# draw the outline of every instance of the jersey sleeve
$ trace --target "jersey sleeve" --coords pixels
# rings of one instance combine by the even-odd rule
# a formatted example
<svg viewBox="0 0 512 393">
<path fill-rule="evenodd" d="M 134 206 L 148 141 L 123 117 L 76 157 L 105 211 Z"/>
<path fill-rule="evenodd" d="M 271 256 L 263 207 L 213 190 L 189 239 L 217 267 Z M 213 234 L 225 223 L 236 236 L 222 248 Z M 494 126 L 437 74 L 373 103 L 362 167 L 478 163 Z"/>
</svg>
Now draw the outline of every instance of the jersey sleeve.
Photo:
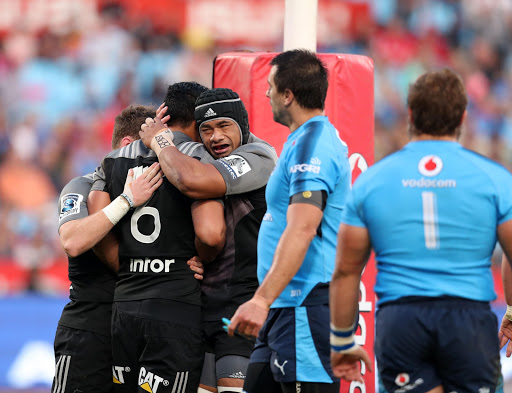
<svg viewBox="0 0 512 393">
<path fill-rule="evenodd" d="M 59 227 L 66 222 L 83 218 L 88 216 L 87 199 L 89 193 L 91 189 L 92 181 L 92 175 L 89 180 L 85 177 L 78 177 L 70 181 L 63 189 L 58 200 L 59 220 Z"/>
<path fill-rule="evenodd" d="M 94 173 L 93 178 L 93 183 L 91 191 L 100 191 L 109 192 L 109 186 L 111 182 L 112 173 L 116 155 L 119 151 L 119 149 L 111 152 L 104 157 L 99 167 L 97 167 Z"/>
<path fill-rule="evenodd" d="M 266 185 L 269 177 L 275 167 L 277 160 L 277 154 L 274 148 L 269 144 L 251 134 L 248 143 L 239 147 L 232 152 L 230 156 L 217 159 L 213 158 L 202 143 L 194 142 L 180 132 L 175 132 L 175 144 L 179 151 L 184 154 L 197 159 L 206 164 L 211 164 L 221 173 L 226 185 L 226 195 L 234 195 L 249 192 L 260 188 Z"/>
<path fill-rule="evenodd" d="M 344 171 L 343 167 L 347 154 L 347 149 L 333 133 L 323 132 L 322 128 L 318 127 L 307 131 L 297 139 L 294 149 L 291 149 L 287 162 L 287 168 L 290 186 L 289 191 L 289 196 L 306 191 L 319 191 L 323 190 L 331 194 Z"/>
<path fill-rule="evenodd" d="M 92 191 L 106 191 L 106 175 L 103 167 L 103 163 L 102 161 L 102 165 L 96 168 L 96 169 L 93 175 L 93 184 L 91 190 Z"/>
<path fill-rule="evenodd" d="M 236 149 L 228 156 L 215 160 L 211 157 L 202 162 L 211 162 L 224 178 L 226 185 L 226 195 L 234 195 L 249 192 L 260 188 L 266 185 L 277 161 L 277 156 L 274 149 L 268 145 L 263 143 L 255 142 L 240 146 Z"/>
<path fill-rule="evenodd" d="M 347 198 L 345 206 L 342 213 L 341 220 L 342 223 L 354 226 L 363 227 L 367 227 L 364 219 L 362 206 L 363 202 L 360 196 L 361 194 L 360 189 L 356 186 L 350 193 Z"/>
</svg>

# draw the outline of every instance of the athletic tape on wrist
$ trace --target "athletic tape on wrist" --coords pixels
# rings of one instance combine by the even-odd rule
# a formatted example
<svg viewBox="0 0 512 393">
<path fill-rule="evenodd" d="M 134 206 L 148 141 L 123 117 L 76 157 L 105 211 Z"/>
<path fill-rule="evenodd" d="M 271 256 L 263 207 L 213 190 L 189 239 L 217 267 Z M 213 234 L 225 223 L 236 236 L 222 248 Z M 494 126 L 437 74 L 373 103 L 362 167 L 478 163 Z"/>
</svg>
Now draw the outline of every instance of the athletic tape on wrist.
<svg viewBox="0 0 512 393">
<path fill-rule="evenodd" d="M 510 321 L 512 322 L 512 306 L 507 305 L 506 313 L 505 313 L 504 317 Z"/>
<path fill-rule="evenodd" d="M 104 208 L 102 210 L 113 225 L 116 225 L 124 216 L 130 210 L 130 206 L 127 200 L 120 195 L 117 198 Z"/>
<path fill-rule="evenodd" d="M 174 146 L 173 139 L 172 131 L 168 128 L 162 128 L 153 138 L 150 143 L 152 151 L 158 152 L 162 150 L 167 147 Z"/>
<path fill-rule="evenodd" d="M 330 337 L 331 351 L 339 353 L 344 353 L 353 351 L 356 347 L 355 338 L 355 331 L 354 327 L 348 328 L 339 328 L 335 326 L 331 323 L 330 328 Z"/>
</svg>

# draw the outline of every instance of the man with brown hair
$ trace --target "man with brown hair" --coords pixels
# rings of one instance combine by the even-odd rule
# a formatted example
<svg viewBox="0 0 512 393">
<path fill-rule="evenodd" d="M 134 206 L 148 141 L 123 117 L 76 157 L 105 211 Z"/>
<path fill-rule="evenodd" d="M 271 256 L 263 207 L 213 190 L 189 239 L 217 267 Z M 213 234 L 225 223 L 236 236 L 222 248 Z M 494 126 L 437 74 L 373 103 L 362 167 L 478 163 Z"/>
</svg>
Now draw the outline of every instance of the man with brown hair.
<svg viewBox="0 0 512 393">
<path fill-rule="evenodd" d="M 498 239 L 507 257 L 512 255 L 512 176 L 504 167 L 463 147 L 458 142 L 468 102 L 462 80 L 454 71 L 444 70 L 422 74 L 410 87 L 408 97 L 410 142 L 401 150 L 380 161 L 357 178 L 346 206 L 339 231 L 335 270 L 330 289 L 331 315 L 331 359 L 334 373 L 345 380 L 361 380 L 360 359 L 370 368 L 369 355 L 355 342 L 354 335 L 358 325 L 358 306 L 360 277 L 373 247 L 378 268 L 375 289 L 378 298 L 377 307 L 375 353 L 382 382 L 388 392 L 495 392 L 500 366 L 497 320 L 488 303 L 496 298 L 490 267 L 492 254 Z"/>
<path fill-rule="evenodd" d="M 87 199 L 93 183 L 93 174 L 76 177 L 63 188 L 59 200 L 59 235 L 62 246 L 69 258 L 70 302 L 65 306 L 58 324 L 54 344 L 56 366 L 52 393 L 84 392 L 110 392 L 112 385 L 112 368 L 111 327 L 112 303 L 116 280 L 117 262 L 106 266 L 90 249 L 107 234 L 115 225 L 108 217 L 110 211 L 120 210 L 126 214 L 130 209 L 127 197 L 137 206 L 145 203 L 162 183 L 162 174 L 159 170 L 159 163 L 155 164 L 135 181 L 132 172 L 127 177 L 124 188 L 126 198 L 121 196 L 103 210 L 89 215 Z M 140 122 L 155 113 L 153 108 L 142 106 L 130 106 L 122 111 L 115 119 L 112 147 L 114 149 L 129 145 L 133 141 L 139 139 L 138 131 Z"/>
</svg>

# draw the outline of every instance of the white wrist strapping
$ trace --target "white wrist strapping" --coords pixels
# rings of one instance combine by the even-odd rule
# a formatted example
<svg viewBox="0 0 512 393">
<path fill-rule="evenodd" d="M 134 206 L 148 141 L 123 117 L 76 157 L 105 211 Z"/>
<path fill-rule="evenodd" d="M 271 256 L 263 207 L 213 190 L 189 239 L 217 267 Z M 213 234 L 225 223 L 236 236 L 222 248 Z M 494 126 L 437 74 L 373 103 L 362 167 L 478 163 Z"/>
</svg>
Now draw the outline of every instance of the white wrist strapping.
<svg viewBox="0 0 512 393">
<path fill-rule="evenodd" d="M 506 312 L 504 316 L 504 317 L 510 321 L 512 321 L 512 306 L 508 305 L 507 306 Z"/>
<path fill-rule="evenodd" d="M 331 351 L 339 353 L 345 353 L 353 351 L 358 346 L 355 342 L 355 330 L 353 327 L 349 328 L 339 328 L 335 326 L 331 323 L 330 328 L 330 337 Z"/>
<path fill-rule="evenodd" d="M 117 198 L 104 208 L 102 209 L 105 214 L 114 226 L 123 218 L 130 209 L 130 205 L 126 199 L 120 195 Z"/>
</svg>

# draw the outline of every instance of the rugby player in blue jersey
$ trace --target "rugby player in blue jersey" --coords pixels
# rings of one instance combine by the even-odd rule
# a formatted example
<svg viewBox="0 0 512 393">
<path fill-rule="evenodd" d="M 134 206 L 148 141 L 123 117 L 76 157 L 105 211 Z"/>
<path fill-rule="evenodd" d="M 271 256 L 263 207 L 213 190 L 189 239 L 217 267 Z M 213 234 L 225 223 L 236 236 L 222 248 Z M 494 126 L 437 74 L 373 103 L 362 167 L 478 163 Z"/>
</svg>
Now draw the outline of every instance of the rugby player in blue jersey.
<svg viewBox="0 0 512 393">
<path fill-rule="evenodd" d="M 327 69 L 315 54 L 305 50 L 292 50 L 280 54 L 272 59 L 267 92 L 275 121 L 288 127 L 290 133 L 266 188 L 267 209 L 258 236 L 258 278 L 261 284 L 252 299 L 240 306 L 232 319 L 228 329 L 228 334 L 241 333 L 258 337 L 251 357 L 244 388 L 245 392 L 325 392 L 339 392 L 339 380 L 332 375 L 329 359 L 329 314 L 328 293 L 329 283 L 334 267 L 336 236 L 342 209 L 350 189 L 351 174 L 346 143 L 341 140 L 337 131 L 324 114 L 324 107 L 328 84 Z"/>
<path fill-rule="evenodd" d="M 381 379 L 387 392 L 494 392 L 500 373 L 500 363 L 497 320 L 488 303 L 496 298 L 491 271 L 491 256 L 498 240 L 508 257 L 512 254 L 512 175 L 500 165 L 463 147 L 457 142 L 466 112 L 467 95 L 461 78 L 450 69 L 422 74 L 410 87 L 408 97 L 410 142 L 401 150 L 380 161 L 360 176 L 355 183 L 343 215 L 338 237 L 336 268 L 330 287 L 332 365 L 335 375 L 347 380 L 361 380 L 360 359 L 370 366 L 368 354 L 353 341 L 357 320 L 360 277 L 372 248 L 377 262 L 376 293 L 379 299 L 377 304 L 375 353 Z"/>
</svg>

